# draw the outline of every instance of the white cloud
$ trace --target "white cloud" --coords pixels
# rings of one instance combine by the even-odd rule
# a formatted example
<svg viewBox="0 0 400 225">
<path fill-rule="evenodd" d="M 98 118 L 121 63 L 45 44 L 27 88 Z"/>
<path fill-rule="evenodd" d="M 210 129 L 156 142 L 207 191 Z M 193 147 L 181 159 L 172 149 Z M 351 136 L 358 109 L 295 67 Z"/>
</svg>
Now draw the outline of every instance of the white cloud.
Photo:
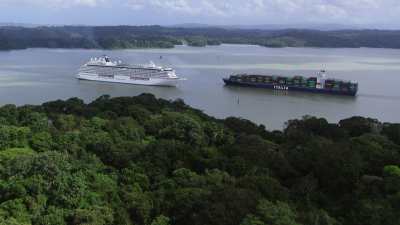
<svg viewBox="0 0 400 225">
<path fill-rule="evenodd" d="M 56 7 L 65 8 L 77 6 L 95 7 L 105 2 L 105 0 L 0 0 L 0 5 L 22 5 L 26 6 L 28 5 L 46 7 L 52 7 L 52 8 Z"/>
<path fill-rule="evenodd" d="M 375 21 L 388 21 L 394 23 L 400 19 L 400 0 L 0 0 L 0 6 L 5 5 L 23 6 L 26 7 L 31 6 L 47 8 L 58 8 L 89 7 L 93 8 L 105 6 L 112 8 L 118 15 L 119 10 L 131 9 L 133 11 L 140 11 L 147 16 L 153 18 L 159 16 L 162 22 L 163 15 L 169 15 L 170 18 L 176 18 L 183 19 L 188 18 L 207 19 L 209 24 L 215 20 L 236 24 L 247 21 L 254 23 L 295 23 L 308 22 L 371 23 Z"/>
<path fill-rule="evenodd" d="M 175 13 L 195 14 L 199 14 L 219 16 L 232 16 L 243 15 L 266 14 L 291 13 L 295 15 L 302 15 L 310 14 L 310 16 L 316 15 L 327 16 L 331 16 L 340 18 L 347 15 L 369 13 L 381 13 L 386 10 L 400 6 L 400 0 L 126 0 L 126 3 L 136 10 L 139 9 L 168 10 Z"/>
<path fill-rule="evenodd" d="M 200 9 L 194 2 L 186 0 L 127 0 L 125 4 L 131 8 L 135 10 L 144 10 L 142 9 L 151 10 L 158 10 L 162 12 L 167 12 L 187 14 L 198 14 Z"/>
<path fill-rule="evenodd" d="M 260 12 L 264 10 L 268 10 L 267 6 L 271 4 L 266 0 L 207 0 L 127 0 L 126 5 L 130 6 L 133 9 L 138 10 L 149 9 L 156 10 L 160 10 L 165 12 L 186 14 L 189 15 L 199 15 L 220 16 L 227 17 L 225 16 L 247 15 L 251 15 L 256 12 Z M 274 2 L 280 0 L 273 0 Z"/>
</svg>

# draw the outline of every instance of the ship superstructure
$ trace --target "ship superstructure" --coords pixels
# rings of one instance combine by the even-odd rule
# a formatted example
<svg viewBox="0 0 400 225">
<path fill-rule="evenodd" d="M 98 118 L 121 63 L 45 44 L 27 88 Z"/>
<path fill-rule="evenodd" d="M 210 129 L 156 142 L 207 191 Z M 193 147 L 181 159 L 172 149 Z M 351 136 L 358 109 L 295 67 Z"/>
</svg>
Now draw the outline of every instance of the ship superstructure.
<svg viewBox="0 0 400 225">
<path fill-rule="evenodd" d="M 93 58 L 88 62 L 81 66 L 78 72 L 77 78 L 84 80 L 109 82 L 144 85 L 165 86 L 176 86 L 178 81 L 181 80 L 172 68 L 157 66 L 153 63 L 146 65 L 135 65 L 125 64 L 120 61 L 113 61 L 107 56 L 103 56 L 98 58 Z"/>
<path fill-rule="evenodd" d="M 274 75 L 262 75 L 242 74 L 238 74 L 232 75 L 228 78 L 223 78 L 224 82 L 228 85 L 234 85 L 243 86 L 256 87 L 280 90 L 287 90 L 302 91 L 320 93 L 334 94 L 355 96 L 358 90 L 358 83 L 351 81 L 342 80 L 338 79 L 327 78 L 325 70 L 321 70 L 315 77 L 310 77 L 298 76 L 290 77 Z"/>
</svg>

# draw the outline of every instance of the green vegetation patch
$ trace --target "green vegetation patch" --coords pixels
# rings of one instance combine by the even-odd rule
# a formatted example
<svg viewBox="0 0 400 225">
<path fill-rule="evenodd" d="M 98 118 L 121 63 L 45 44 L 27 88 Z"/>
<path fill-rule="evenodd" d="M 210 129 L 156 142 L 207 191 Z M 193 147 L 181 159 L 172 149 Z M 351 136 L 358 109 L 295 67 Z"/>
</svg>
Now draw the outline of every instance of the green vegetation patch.
<svg viewBox="0 0 400 225">
<path fill-rule="evenodd" d="M 48 102 L 38 106 L 21 106 L 7 105 L 0 108 L 0 224 L 13 225 L 199 225 L 398 225 L 400 208 L 400 167 L 399 124 L 383 123 L 371 118 L 355 117 L 345 119 L 337 123 L 329 123 L 326 119 L 309 116 L 287 122 L 285 129 L 281 131 L 268 131 L 266 127 L 241 118 L 216 119 L 186 105 L 182 100 L 170 101 L 157 98 L 149 93 L 134 97 L 118 97 L 102 96 L 88 104 L 77 98 Z"/>
<path fill-rule="evenodd" d="M 306 47 L 353 48 L 365 47 L 378 48 L 400 48 L 400 31 L 392 30 L 351 30 L 329 31 L 308 30 L 296 29 L 274 30 L 231 29 L 215 28 L 179 28 L 155 26 L 97 26 L 93 27 L 89 26 L 64 26 L 62 27 L 42 27 L 34 28 L 12 27 L 0 27 L 0 50 L 35 48 L 73 48 L 96 49 L 125 49 L 148 48 L 172 48 L 176 45 L 186 44 L 190 46 L 201 47 L 209 45 L 219 45 L 223 43 L 232 44 L 250 44 L 271 47 Z"/>
<path fill-rule="evenodd" d="M 17 158 L 22 157 L 26 156 L 29 157 L 35 155 L 36 153 L 35 151 L 28 147 L 24 148 L 12 148 L 0 151 L 0 162 L 11 161 L 9 160 L 19 159 Z"/>
</svg>

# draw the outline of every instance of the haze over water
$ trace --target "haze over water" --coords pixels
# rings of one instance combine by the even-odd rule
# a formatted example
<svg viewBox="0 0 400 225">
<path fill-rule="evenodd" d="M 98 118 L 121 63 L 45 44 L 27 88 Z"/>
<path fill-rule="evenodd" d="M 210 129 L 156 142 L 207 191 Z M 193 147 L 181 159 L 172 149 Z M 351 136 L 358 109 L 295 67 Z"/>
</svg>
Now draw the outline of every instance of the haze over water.
<svg viewBox="0 0 400 225">
<path fill-rule="evenodd" d="M 135 96 L 144 92 L 154 94 L 159 98 L 173 99 L 182 98 L 188 104 L 218 118 L 224 118 L 228 116 L 238 116 L 266 125 L 268 129 L 282 129 L 287 120 L 309 115 L 327 118 L 331 122 L 357 115 L 376 118 L 384 122 L 400 122 L 400 50 L 384 49 L 328 49 L 306 48 L 270 48 L 242 45 L 223 45 L 201 48 L 178 46 L 174 49 L 126 50 L 105 51 L 99 50 L 32 49 L 4 52 L 0 52 L 0 104 L 40 104 L 47 101 L 75 97 L 81 98 L 88 102 L 104 94 L 115 96 Z M 81 81 L 75 79 L 77 69 L 90 58 L 102 55 L 106 54 L 129 63 L 148 63 L 151 59 L 154 63 L 174 67 L 179 75 L 188 79 L 175 88 L 140 86 L 121 84 Z M 311 76 L 321 69 L 326 69 L 330 77 L 358 81 L 360 90 L 357 97 L 337 96 L 236 87 L 225 87 L 221 78 L 240 72 L 267 74 L 300 75 Z"/>
</svg>

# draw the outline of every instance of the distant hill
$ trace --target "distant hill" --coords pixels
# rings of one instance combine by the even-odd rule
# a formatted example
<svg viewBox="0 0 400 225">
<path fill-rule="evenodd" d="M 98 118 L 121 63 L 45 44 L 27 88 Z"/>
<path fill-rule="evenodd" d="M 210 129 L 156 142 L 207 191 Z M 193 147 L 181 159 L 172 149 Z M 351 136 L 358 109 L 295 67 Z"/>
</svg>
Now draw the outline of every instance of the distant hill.
<svg viewBox="0 0 400 225">
<path fill-rule="evenodd" d="M 353 25 L 333 24 L 272 24 L 250 25 L 215 25 L 196 23 L 186 23 L 173 25 L 170 27 L 190 28 L 215 28 L 232 29 L 236 29 L 257 30 L 255 29 L 264 30 L 270 30 L 291 29 L 307 29 L 324 31 L 343 30 L 360 30 L 366 28 L 362 26 Z"/>
<path fill-rule="evenodd" d="M 37 27 L 42 25 L 40 25 L 34 24 L 24 23 L 0 23 L 0 27 L 19 27 L 32 28 Z"/>
<path fill-rule="evenodd" d="M 106 49 L 149 48 L 172 48 L 176 45 L 186 44 L 201 47 L 208 45 L 217 45 L 225 43 L 230 44 L 247 44 L 264 46 L 269 47 L 289 47 L 354 48 L 364 47 L 377 48 L 391 48 L 400 49 L 400 30 L 372 30 L 350 29 L 335 30 L 291 29 L 259 29 L 248 27 L 248 29 L 231 27 L 232 28 L 209 27 L 206 25 L 201 25 L 204 27 L 189 27 L 196 24 L 186 24 L 186 27 L 139 26 L 46 26 L 35 27 L 11 26 L 6 26 L 0 27 L 0 49 L 6 50 L 15 49 L 33 48 L 37 47 L 44 48 L 73 48 Z"/>
<path fill-rule="evenodd" d="M 217 28 L 222 26 L 214 25 L 205 24 L 197 23 L 183 23 L 181 24 L 177 24 L 168 26 L 166 27 L 179 28 L 206 28 L 215 27 Z"/>
</svg>

